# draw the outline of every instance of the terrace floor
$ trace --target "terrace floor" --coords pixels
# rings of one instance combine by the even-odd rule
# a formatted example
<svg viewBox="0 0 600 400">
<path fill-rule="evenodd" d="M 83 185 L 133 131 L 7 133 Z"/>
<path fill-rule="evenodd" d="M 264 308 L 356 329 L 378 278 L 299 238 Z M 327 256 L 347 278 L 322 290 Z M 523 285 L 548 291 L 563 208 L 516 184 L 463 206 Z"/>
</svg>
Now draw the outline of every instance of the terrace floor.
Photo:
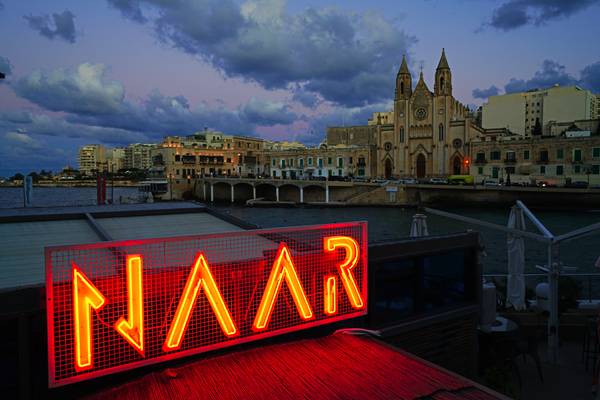
<svg viewBox="0 0 600 400">
<path fill-rule="evenodd" d="M 541 359 L 544 382 L 541 382 L 534 361 L 528 357 L 524 361 L 523 357 L 518 357 L 516 363 L 522 382 L 520 394 L 517 398 L 526 399 L 565 400 L 595 399 L 591 391 L 592 377 L 592 362 L 586 372 L 582 358 L 582 342 L 566 341 L 561 344 L 558 364 L 549 363 L 546 344 L 540 346 L 539 353 Z"/>
</svg>

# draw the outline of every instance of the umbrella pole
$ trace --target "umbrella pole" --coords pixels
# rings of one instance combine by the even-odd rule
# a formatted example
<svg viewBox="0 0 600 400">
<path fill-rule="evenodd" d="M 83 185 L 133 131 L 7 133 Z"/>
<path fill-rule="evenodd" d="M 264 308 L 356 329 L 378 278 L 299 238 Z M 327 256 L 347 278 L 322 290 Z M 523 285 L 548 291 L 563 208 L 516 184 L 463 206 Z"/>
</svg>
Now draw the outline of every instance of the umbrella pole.
<svg viewBox="0 0 600 400">
<path fill-rule="evenodd" d="M 558 291 L 559 269 L 558 263 L 553 261 L 553 244 L 550 243 L 547 250 L 548 264 L 549 304 L 550 312 L 548 323 L 548 359 L 554 364 L 558 363 L 559 322 L 559 314 L 558 303 L 559 295 Z"/>
</svg>

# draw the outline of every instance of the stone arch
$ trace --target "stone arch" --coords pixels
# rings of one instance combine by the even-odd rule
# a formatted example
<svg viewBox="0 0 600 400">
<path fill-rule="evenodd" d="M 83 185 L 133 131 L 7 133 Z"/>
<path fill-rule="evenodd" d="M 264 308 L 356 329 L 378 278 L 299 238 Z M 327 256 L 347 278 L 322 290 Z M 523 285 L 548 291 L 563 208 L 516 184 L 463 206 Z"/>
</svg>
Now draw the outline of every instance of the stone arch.
<svg viewBox="0 0 600 400">
<path fill-rule="evenodd" d="M 392 175 L 393 167 L 392 160 L 388 157 L 387 157 L 384 162 L 384 175 L 385 179 L 390 179 Z"/>
<path fill-rule="evenodd" d="M 318 185 L 311 184 L 304 186 L 303 192 L 304 190 L 304 202 L 325 202 L 326 198 L 325 191 L 325 187 Z"/>
<path fill-rule="evenodd" d="M 253 198 L 253 187 L 250 183 L 244 182 L 239 182 L 234 184 L 234 198 L 236 203 L 244 203 L 248 200 Z"/>
<path fill-rule="evenodd" d="M 215 202 L 231 202 L 231 189 L 232 185 L 228 182 L 214 182 L 213 185 L 213 194 Z"/>
<path fill-rule="evenodd" d="M 427 160 L 426 156 L 422 153 L 418 153 L 416 157 L 415 165 L 415 169 L 417 178 L 423 178 L 426 176 L 427 172 Z"/>
<path fill-rule="evenodd" d="M 279 200 L 282 201 L 294 202 L 299 203 L 300 201 L 300 189 L 297 185 L 293 184 L 286 184 L 279 186 Z"/>
<path fill-rule="evenodd" d="M 262 198 L 263 200 L 272 201 L 276 201 L 276 186 L 272 184 L 268 183 L 260 183 L 256 185 L 257 197 L 258 198 Z"/>
</svg>

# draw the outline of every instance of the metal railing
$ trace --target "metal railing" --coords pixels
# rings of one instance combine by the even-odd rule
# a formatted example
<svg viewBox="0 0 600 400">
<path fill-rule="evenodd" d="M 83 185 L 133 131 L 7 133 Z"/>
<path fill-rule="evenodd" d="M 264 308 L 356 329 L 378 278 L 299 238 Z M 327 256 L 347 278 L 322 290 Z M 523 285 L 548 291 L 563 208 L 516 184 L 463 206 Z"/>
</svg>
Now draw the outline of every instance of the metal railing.
<svg viewBox="0 0 600 400">
<path fill-rule="evenodd" d="M 594 294 L 593 281 L 597 284 L 597 289 L 600 291 L 600 273 L 561 273 L 560 277 L 570 277 L 581 283 L 586 282 L 585 286 L 583 287 L 581 294 L 586 296 L 577 300 L 585 300 L 590 303 L 594 300 L 600 300 L 600 292 L 598 293 Z M 547 282 L 547 273 L 524 273 L 523 275 L 526 280 L 529 278 L 539 278 L 539 282 Z M 491 273 L 489 274 L 482 274 L 482 278 L 500 278 L 507 279 L 508 274 L 504 273 Z M 536 288 L 527 286 L 533 290 Z"/>
</svg>

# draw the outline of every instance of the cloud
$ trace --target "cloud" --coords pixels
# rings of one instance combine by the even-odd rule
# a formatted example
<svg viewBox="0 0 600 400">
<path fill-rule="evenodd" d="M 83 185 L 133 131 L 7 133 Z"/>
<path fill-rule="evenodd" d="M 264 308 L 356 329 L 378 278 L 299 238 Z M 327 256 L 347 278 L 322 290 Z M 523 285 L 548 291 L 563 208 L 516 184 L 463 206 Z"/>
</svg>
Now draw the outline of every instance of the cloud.
<svg viewBox="0 0 600 400">
<path fill-rule="evenodd" d="M 243 117 L 248 121 L 252 121 L 254 124 L 267 126 L 279 124 L 287 125 L 295 121 L 297 117 L 294 113 L 289 111 L 289 107 L 281 103 L 261 100 L 252 97 L 247 104 L 245 104 L 241 110 Z"/>
<path fill-rule="evenodd" d="M 233 109 L 228 108 L 219 102 L 215 107 L 202 102 L 193 108 L 185 96 L 167 96 L 155 90 L 139 103 L 126 100 L 123 84 L 106 78 L 106 66 L 86 63 L 70 69 L 58 69 L 47 72 L 35 71 L 17 81 L 13 88 L 16 94 L 36 104 L 46 110 L 63 113 L 60 123 L 49 117 L 38 116 L 34 118 L 28 113 L 7 112 L 0 114 L 0 121 L 28 124 L 38 134 L 93 138 L 96 133 L 99 140 L 112 143 L 129 143 L 135 141 L 153 141 L 169 134 L 189 134 L 206 127 L 221 130 L 227 133 L 253 134 L 258 126 L 271 126 L 281 124 L 292 124 L 298 116 L 282 103 L 253 98 Z"/>
<path fill-rule="evenodd" d="M 486 89 L 481 89 L 477 88 L 472 91 L 472 94 L 473 98 L 486 99 L 491 96 L 494 96 L 499 94 L 500 93 L 500 89 L 494 85 L 493 85 Z"/>
<path fill-rule="evenodd" d="M 586 66 L 581 72 L 580 85 L 592 91 L 597 94 L 600 94 L 600 61 L 593 64 Z"/>
<path fill-rule="evenodd" d="M 76 39 L 75 23 L 74 22 L 75 15 L 70 10 L 66 10 L 61 13 L 53 13 L 52 16 L 46 15 L 41 15 L 37 16 L 31 15 L 22 17 L 28 22 L 29 27 L 48 39 L 60 38 L 70 43 L 75 43 Z"/>
<path fill-rule="evenodd" d="M 578 80 L 566 72 L 566 67 L 553 60 L 544 60 L 541 69 L 535 72 L 534 76 L 527 80 L 512 78 L 504 87 L 506 93 L 511 93 L 525 91 L 533 89 L 543 89 L 548 88 L 557 84 L 564 86 L 575 85 L 579 83 Z"/>
<path fill-rule="evenodd" d="M 308 91 L 298 84 L 293 90 L 292 100 L 297 102 L 308 108 L 313 109 L 320 105 L 323 101 L 316 93 Z"/>
<path fill-rule="evenodd" d="M 25 133 L 15 131 L 11 131 L 6 133 L 4 137 L 7 142 L 13 145 L 12 149 L 14 150 L 14 146 L 20 148 L 24 147 L 28 150 L 38 150 L 41 148 L 41 144 L 30 136 Z"/>
<path fill-rule="evenodd" d="M 538 25 L 542 25 L 556 19 L 565 18 L 585 9 L 598 2 L 598 0 L 508 0 L 494 10 L 488 25 L 499 30 L 508 31 L 530 24 Z"/>
<path fill-rule="evenodd" d="M 8 58 L 0 56 L 0 72 L 4 74 L 6 78 L 12 74 L 12 66 Z M 0 85 L 3 81 L 4 80 L 0 80 Z"/>
<path fill-rule="evenodd" d="M 203 59 L 228 77 L 237 77 L 256 82 L 268 89 L 291 89 L 296 85 L 301 85 L 309 92 L 320 95 L 323 99 L 339 105 L 361 106 L 390 98 L 400 54 L 406 53 L 417 39 L 407 34 L 395 23 L 375 12 L 356 13 L 332 8 L 309 8 L 295 14 L 286 11 L 286 0 L 248 0 L 240 5 L 232 0 L 205 0 L 166 2 L 159 0 L 108 0 L 125 16 L 137 22 L 147 21 L 152 24 L 155 33 L 161 42 Z"/>
<path fill-rule="evenodd" d="M 52 111 L 60 111 L 72 113 L 91 114 L 104 114 L 115 112 L 123 102 L 124 94 L 123 86 L 119 82 L 109 81 L 105 78 L 106 69 L 104 65 L 84 63 L 78 66 L 75 70 L 69 69 L 57 69 L 48 73 L 37 70 L 25 77 L 18 80 L 14 86 L 15 92 L 20 96 L 42 107 Z"/>
</svg>

